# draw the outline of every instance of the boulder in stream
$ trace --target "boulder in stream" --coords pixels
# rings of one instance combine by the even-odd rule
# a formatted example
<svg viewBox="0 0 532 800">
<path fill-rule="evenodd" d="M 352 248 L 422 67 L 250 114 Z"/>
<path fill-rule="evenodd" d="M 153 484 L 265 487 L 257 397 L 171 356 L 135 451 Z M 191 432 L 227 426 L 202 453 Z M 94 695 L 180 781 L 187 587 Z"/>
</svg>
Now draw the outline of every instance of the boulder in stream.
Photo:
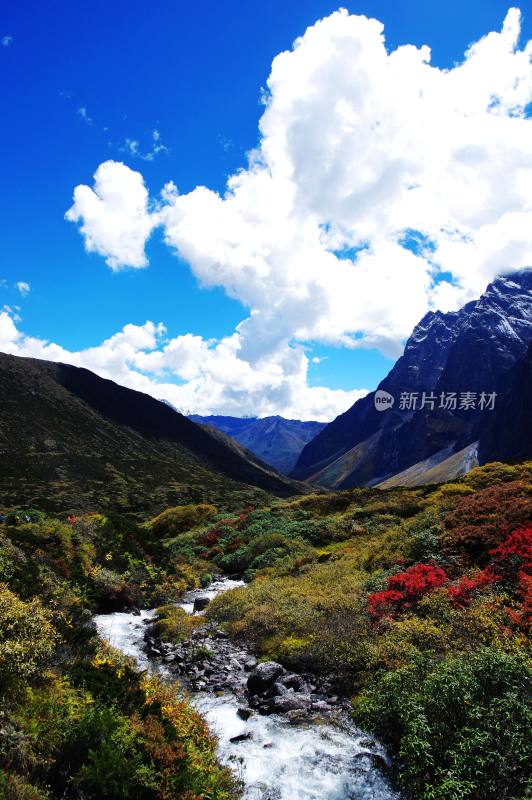
<svg viewBox="0 0 532 800">
<path fill-rule="evenodd" d="M 265 691 L 272 686 L 275 682 L 284 672 L 284 668 L 277 662 L 270 661 L 259 664 L 250 674 L 247 680 L 247 687 L 250 694 L 256 694 Z"/>
<path fill-rule="evenodd" d="M 288 693 L 281 696 L 274 697 L 271 701 L 271 711 L 274 713 L 281 713 L 283 714 L 292 711 L 299 711 L 303 712 L 309 710 L 311 704 L 310 697 L 303 695 L 299 695 L 292 693 Z"/>
<path fill-rule="evenodd" d="M 248 740 L 252 738 L 252 736 L 251 732 L 244 732 L 244 733 L 231 737 L 230 740 L 231 743 L 239 743 Z"/>
<path fill-rule="evenodd" d="M 211 599 L 206 595 L 200 595 L 195 597 L 194 602 L 193 609 L 194 613 L 204 610 L 208 605 Z"/>
</svg>

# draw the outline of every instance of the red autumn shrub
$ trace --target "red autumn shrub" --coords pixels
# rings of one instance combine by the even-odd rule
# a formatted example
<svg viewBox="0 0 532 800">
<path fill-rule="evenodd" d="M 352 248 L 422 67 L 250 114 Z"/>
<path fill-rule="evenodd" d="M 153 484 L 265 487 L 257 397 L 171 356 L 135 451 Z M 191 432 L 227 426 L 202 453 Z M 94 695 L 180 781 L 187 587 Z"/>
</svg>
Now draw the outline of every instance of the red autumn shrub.
<svg viewBox="0 0 532 800">
<path fill-rule="evenodd" d="M 498 580 L 498 576 L 489 567 L 487 569 L 480 571 L 472 577 L 464 576 L 457 585 L 451 586 L 446 590 L 456 608 L 465 608 L 471 601 L 475 592 L 493 583 Z"/>
<path fill-rule="evenodd" d="M 529 604 L 528 613 L 530 614 L 532 603 L 531 591 L 532 575 L 532 527 L 520 529 L 511 534 L 505 541 L 496 548 L 489 551 L 491 558 L 491 563 L 483 570 L 471 577 L 464 576 L 457 585 L 449 586 L 448 593 L 455 606 L 463 608 L 469 604 L 475 592 L 498 581 L 506 581 L 516 585 L 516 595 L 521 596 L 523 605 Z"/>
<path fill-rule="evenodd" d="M 507 609 L 507 613 L 514 624 L 524 630 L 529 630 L 532 626 L 532 575 L 521 571 L 518 575 L 518 583 L 516 589 L 516 593 L 520 601 L 520 607 L 516 610 Z"/>
<path fill-rule="evenodd" d="M 491 556 L 494 569 L 503 577 L 513 578 L 519 572 L 532 573 L 532 526 L 516 530 L 500 545 L 496 548 L 490 551 Z"/>
<path fill-rule="evenodd" d="M 379 618 L 390 614 L 397 610 L 403 598 L 400 592 L 392 590 L 386 590 L 371 594 L 368 598 L 368 610 L 371 616 L 375 618 Z"/>
<path fill-rule="evenodd" d="M 515 625 L 525 630 L 529 630 L 532 623 L 532 525 L 514 532 L 503 544 L 491 551 L 493 566 L 502 579 L 516 582 L 516 596 L 519 602 L 518 610 L 507 609 L 510 618 Z"/>
<path fill-rule="evenodd" d="M 503 542 L 509 535 L 532 519 L 532 491 L 523 481 L 514 481 L 509 483 L 491 486 L 458 500 L 453 510 L 444 519 L 445 532 L 442 537 L 443 548 L 448 552 L 465 554 L 474 561 L 487 562 L 489 557 L 489 551 Z"/>
<path fill-rule="evenodd" d="M 368 598 L 368 609 L 372 617 L 380 617 L 403 609 L 412 605 L 426 594 L 444 585 L 447 580 L 446 571 L 434 565 L 419 563 L 389 578 L 386 590 L 372 594 Z"/>
<path fill-rule="evenodd" d="M 205 533 L 200 536 L 198 540 L 200 544 L 208 547 L 216 544 L 221 535 L 221 531 L 217 528 L 212 528 Z"/>
</svg>

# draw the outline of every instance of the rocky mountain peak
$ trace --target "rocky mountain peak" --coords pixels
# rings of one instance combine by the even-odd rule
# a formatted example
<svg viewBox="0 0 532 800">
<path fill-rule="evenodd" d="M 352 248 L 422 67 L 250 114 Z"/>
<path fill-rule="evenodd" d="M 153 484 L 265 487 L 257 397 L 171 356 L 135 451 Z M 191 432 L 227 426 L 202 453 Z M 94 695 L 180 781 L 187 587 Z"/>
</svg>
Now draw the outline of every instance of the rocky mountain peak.
<svg viewBox="0 0 532 800">
<path fill-rule="evenodd" d="M 479 408 L 460 409 L 400 408 L 398 401 L 403 393 L 433 394 L 438 397 L 450 393 L 472 392 L 476 395 L 489 392 L 502 396 L 507 389 L 514 366 L 523 357 L 532 338 L 532 269 L 523 269 L 495 279 L 479 299 L 469 302 L 457 312 L 429 311 L 416 326 L 405 346 L 404 353 L 378 387 L 395 396 L 395 405 L 384 414 L 374 408 L 374 392 L 368 395 L 331 423 L 303 449 L 293 474 L 298 477 L 315 480 L 331 486 L 342 487 L 375 483 L 445 449 L 456 452 L 479 438 L 489 419 Z"/>
</svg>

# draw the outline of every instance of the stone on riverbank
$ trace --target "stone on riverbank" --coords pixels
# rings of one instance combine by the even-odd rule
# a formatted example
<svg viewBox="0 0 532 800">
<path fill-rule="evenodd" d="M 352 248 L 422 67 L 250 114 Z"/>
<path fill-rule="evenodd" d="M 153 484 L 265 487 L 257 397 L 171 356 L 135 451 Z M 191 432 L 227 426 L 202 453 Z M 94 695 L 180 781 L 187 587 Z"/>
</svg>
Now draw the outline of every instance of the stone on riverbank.
<svg viewBox="0 0 532 800">
<path fill-rule="evenodd" d="M 276 662 L 270 661 L 259 664 L 250 674 L 247 680 L 247 687 L 250 694 L 257 694 L 265 691 L 271 687 L 275 682 L 285 671 L 282 665 Z"/>
</svg>

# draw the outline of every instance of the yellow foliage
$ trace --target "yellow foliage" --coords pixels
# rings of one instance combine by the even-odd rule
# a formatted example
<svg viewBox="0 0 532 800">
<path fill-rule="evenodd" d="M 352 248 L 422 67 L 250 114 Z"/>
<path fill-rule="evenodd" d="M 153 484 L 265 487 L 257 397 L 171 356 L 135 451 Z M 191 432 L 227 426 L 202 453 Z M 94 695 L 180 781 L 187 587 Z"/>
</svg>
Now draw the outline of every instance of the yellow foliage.
<svg viewBox="0 0 532 800">
<path fill-rule="evenodd" d="M 185 531 L 198 526 L 217 513 L 216 507 L 209 504 L 197 504 L 178 506 L 167 509 L 151 520 L 148 524 L 151 529 L 157 536 L 164 537 L 175 536 Z"/>
<path fill-rule="evenodd" d="M 42 605 L 39 599 L 34 599 L 29 602 L 25 602 L 7 588 L 6 584 L 0 584 L 0 678 L 7 683 L 19 679 L 30 679 L 35 677 L 52 656 L 59 637 L 51 622 L 52 616 Z"/>
</svg>

